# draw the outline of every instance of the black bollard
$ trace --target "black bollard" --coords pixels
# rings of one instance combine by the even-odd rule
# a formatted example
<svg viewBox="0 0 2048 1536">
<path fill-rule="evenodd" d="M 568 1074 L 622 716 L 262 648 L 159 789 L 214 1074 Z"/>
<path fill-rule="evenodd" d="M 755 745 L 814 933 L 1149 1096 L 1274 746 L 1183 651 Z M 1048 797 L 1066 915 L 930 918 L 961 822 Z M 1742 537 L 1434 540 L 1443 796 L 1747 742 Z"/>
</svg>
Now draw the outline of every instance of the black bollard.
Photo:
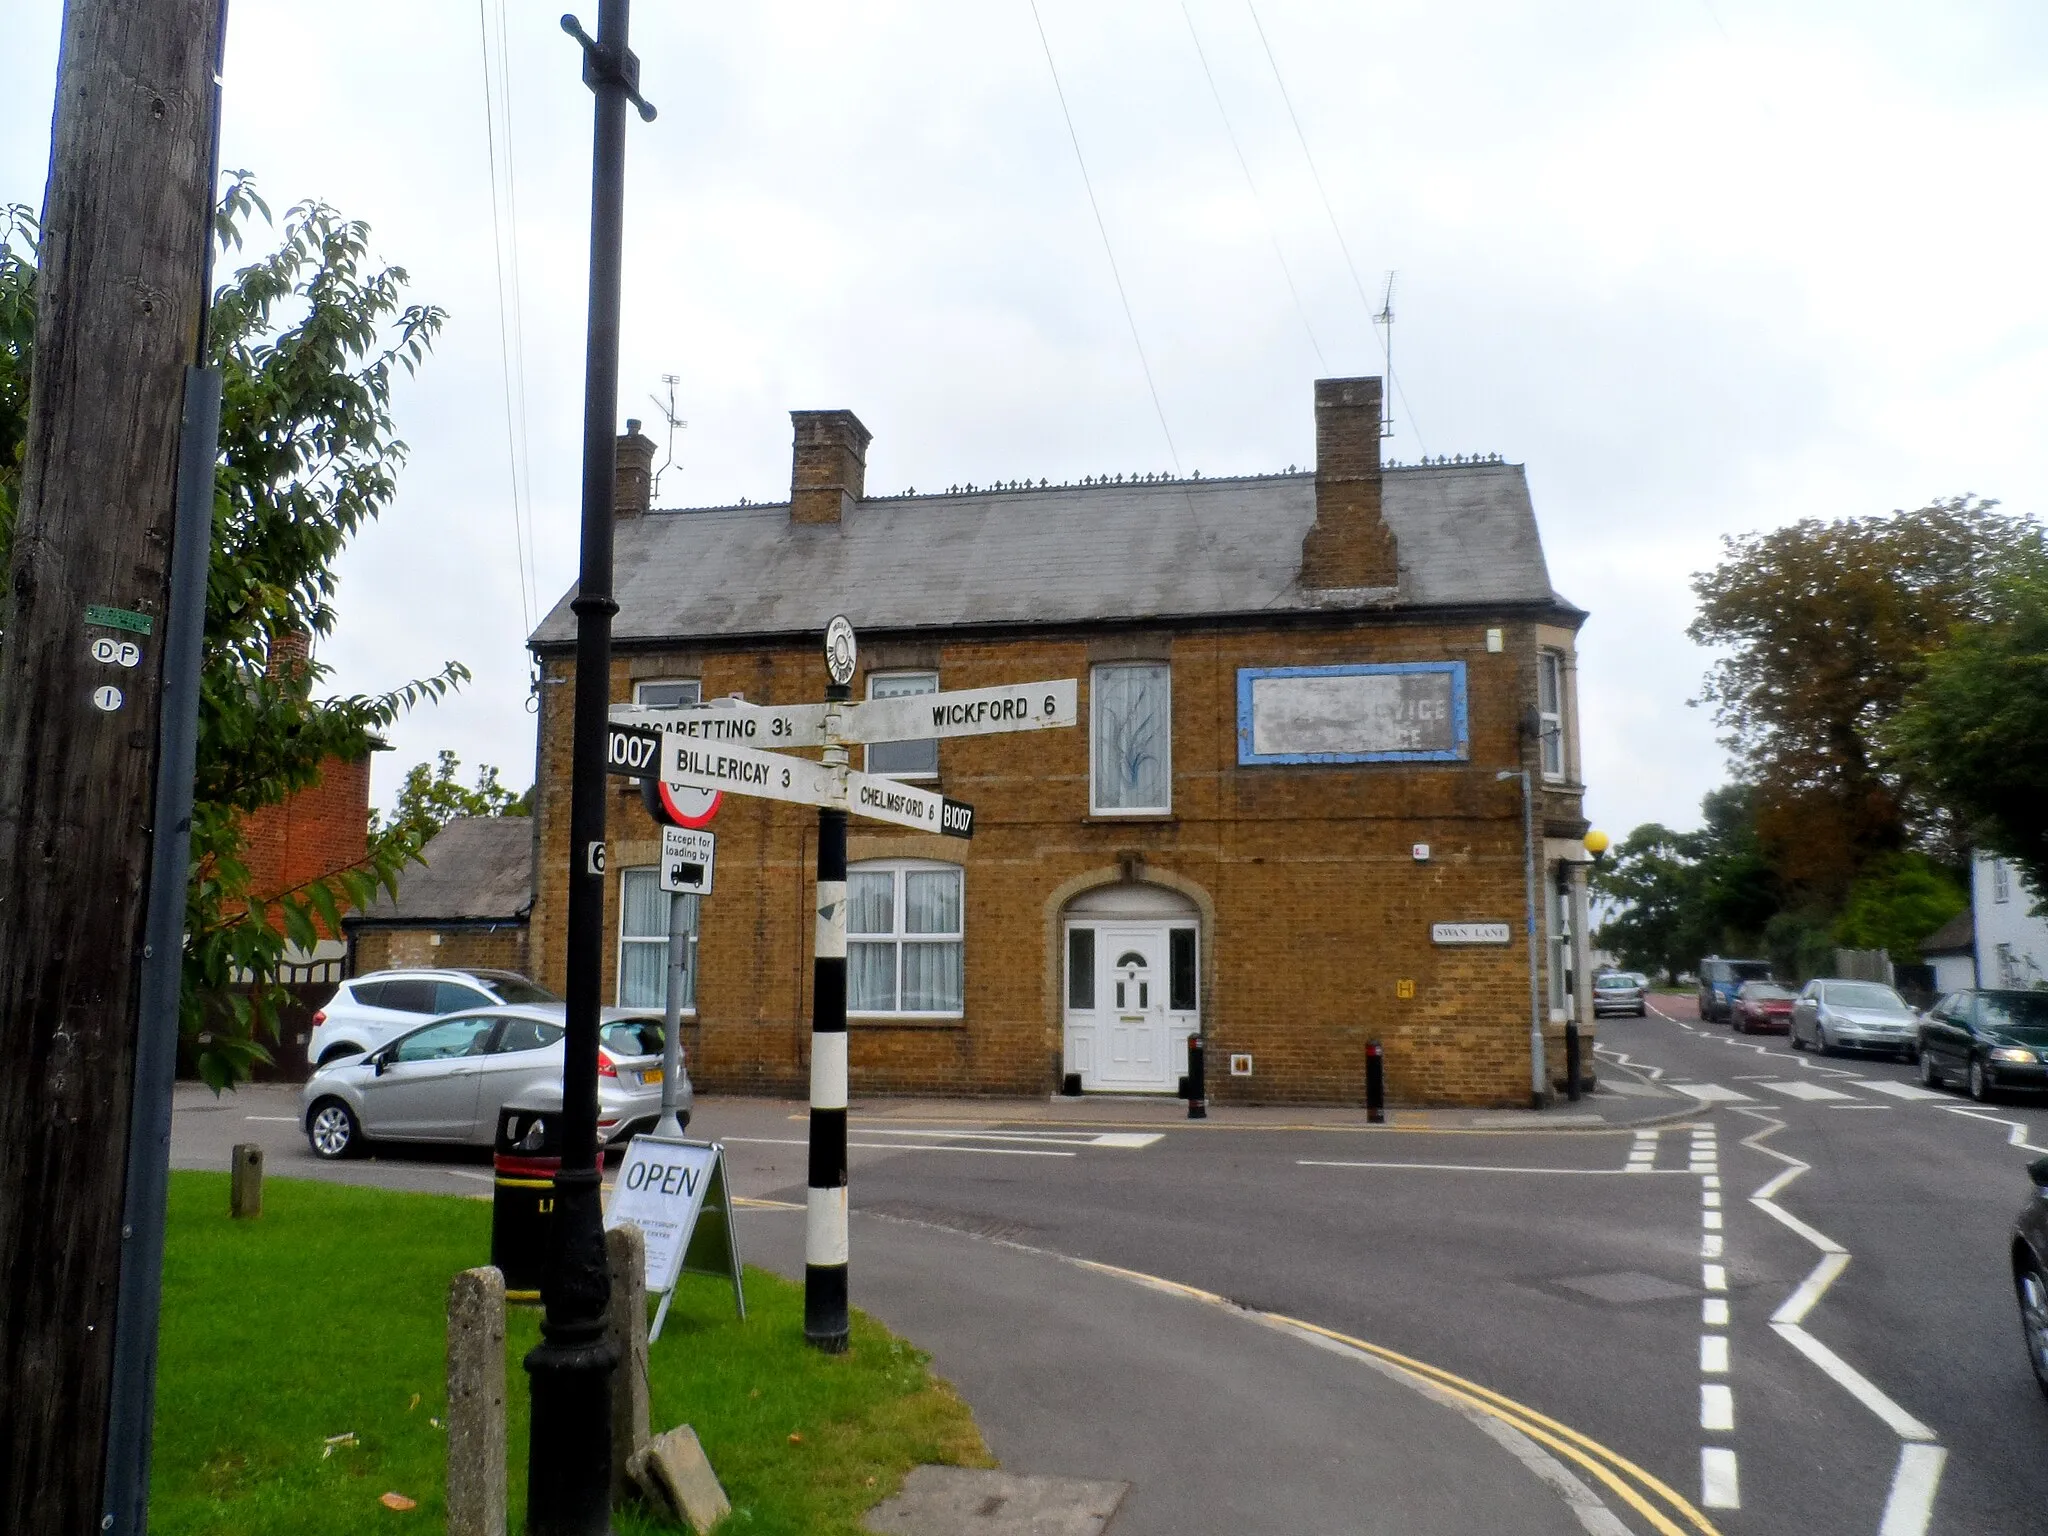
<svg viewBox="0 0 2048 1536">
<path fill-rule="evenodd" d="M 1195 1033 L 1188 1036 L 1188 1051 L 1189 1069 L 1187 1080 L 1188 1119 L 1207 1118 L 1205 1078 L 1205 1053 L 1201 1034 Z"/>
<path fill-rule="evenodd" d="M 1368 1122 L 1373 1123 L 1383 1123 L 1385 1119 L 1383 1053 L 1380 1041 L 1370 1041 L 1366 1048 L 1366 1099 Z"/>
<path fill-rule="evenodd" d="M 1565 1028 L 1566 1071 L 1567 1077 L 1567 1096 L 1570 1101 L 1577 1102 L 1581 1097 L 1581 1048 L 1579 1031 L 1575 1021 L 1568 1021 Z"/>
</svg>

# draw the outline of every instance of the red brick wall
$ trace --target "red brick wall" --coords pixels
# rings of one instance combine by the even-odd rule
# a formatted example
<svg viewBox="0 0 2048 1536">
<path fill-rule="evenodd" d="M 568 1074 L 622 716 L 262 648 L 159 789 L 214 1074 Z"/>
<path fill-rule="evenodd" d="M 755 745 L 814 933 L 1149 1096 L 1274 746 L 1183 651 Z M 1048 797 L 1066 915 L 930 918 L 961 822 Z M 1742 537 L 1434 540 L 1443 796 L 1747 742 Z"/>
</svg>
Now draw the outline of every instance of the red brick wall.
<svg viewBox="0 0 2048 1536">
<path fill-rule="evenodd" d="M 1186 892 L 1203 911 L 1201 1012 L 1210 1054 L 1210 1094 L 1219 1102 L 1360 1102 L 1365 1041 L 1384 1042 L 1390 1098 L 1407 1103 L 1526 1104 L 1529 1091 L 1527 957 L 1522 945 L 1523 843 L 1519 787 L 1494 775 L 1524 762 L 1517 721 L 1535 695 L 1536 626 L 1477 616 L 1461 622 L 1356 622 L 1173 634 L 868 644 L 864 668 L 936 663 L 945 690 L 1070 676 L 1082 680 L 1080 728 L 943 741 L 939 789 L 977 808 L 972 842 L 934 838 L 854 820 L 849 858 L 905 856 L 956 860 L 966 868 L 965 1018 L 944 1024 L 854 1023 L 850 1049 L 854 1091 L 1041 1095 L 1057 1089 L 1062 1061 L 1060 909 L 1077 892 L 1133 873 Z M 713 827 L 719 838 L 715 893 L 702 906 L 698 1016 L 685 1037 L 699 1088 L 803 1094 L 807 1078 L 815 811 L 729 795 Z M 1451 659 L 1466 662 L 1471 754 L 1467 763 L 1239 767 L 1235 748 L 1238 668 Z M 1089 815 L 1088 683 L 1090 663 L 1129 658 L 1171 661 L 1173 815 L 1127 821 Z M 537 981 L 563 986 L 571 663 L 547 661 L 540 740 L 540 859 L 529 951 Z M 755 703 L 819 700 L 826 680 L 821 658 L 810 648 L 616 657 L 611 698 L 629 700 L 633 677 L 701 676 L 707 697 L 739 691 Z M 619 870 L 655 861 L 654 833 L 626 779 L 616 779 L 611 797 L 605 998 L 614 996 Z M 1508 921 L 1515 941 L 1505 948 L 1438 948 L 1429 941 L 1433 921 Z M 1577 792 L 1544 794 L 1540 820 L 1569 825 L 1579 815 Z M 1255 1076 L 1229 1077 L 1229 1053 L 1253 1053 Z M 1506 627 L 1505 651 L 1485 650 L 1487 625 Z M 1432 847 L 1426 865 L 1411 857 L 1416 842 Z"/>
<path fill-rule="evenodd" d="M 298 889 L 320 877 L 360 863 L 366 855 L 370 788 L 370 760 L 367 756 L 353 763 L 331 758 L 322 764 L 317 782 L 277 805 L 263 808 L 245 818 L 246 860 L 250 872 L 252 894 L 264 900 Z M 324 924 L 318 924 L 322 937 L 340 937 L 327 932 Z"/>
</svg>

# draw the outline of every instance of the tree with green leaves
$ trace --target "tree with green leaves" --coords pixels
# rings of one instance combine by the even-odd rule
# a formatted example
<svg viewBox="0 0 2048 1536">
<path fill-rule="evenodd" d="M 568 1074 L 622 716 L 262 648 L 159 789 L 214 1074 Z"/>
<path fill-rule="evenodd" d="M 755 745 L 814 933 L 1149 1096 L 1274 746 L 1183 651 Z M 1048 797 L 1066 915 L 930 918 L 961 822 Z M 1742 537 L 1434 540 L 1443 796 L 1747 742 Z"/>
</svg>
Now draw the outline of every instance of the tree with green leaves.
<svg viewBox="0 0 2048 1536">
<path fill-rule="evenodd" d="M 403 830 L 423 844 L 452 819 L 530 815 L 533 789 L 516 794 L 499 781 L 499 769 L 486 763 L 479 768 L 473 787 L 462 784 L 457 777 L 460 766 L 457 754 L 444 749 L 437 754 L 437 764 L 419 763 L 407 772 L 388 827 L 377 813 L 372 814 L 372 828 L 387 835 Z"/>
<path fill-rule="evenodd" d="M 1654 823 L 1637 826 L 1591 877 L 1610 914 L 1594 936 L 1596 943 L 1638 969 L 1677 973 L 1692 969 L 1705 954 L 1756 952 L 1780 903 L 1779 884 L 1757 838 L 1752 792 L 1738 784 L 1711 791 L 1702 801 L 1702 826 L 1696 831 L 1678 833 Z"/>
<path fill-rule="evenodd" d="M 1688 633 L 1699 644 L 1724 648 L 1702 691 L 1755 793 L 1757 829 L 1789 891 L 1825 909 L 1837 910 L 1868 861 L 1915 848 L 1953 861 L 1962 851 L 1954 818 L 1884 753 L 1880 741 L 1931 653 L 1945 643 L 1953 626 L 1986 621 L 1996 614 L 1998 581 L 2016 567 L 2041 557 L 2043 530 L 2030 520 L 1998 513 L 1993 502 L 1960 497 L 1884 517 L 1804 520 L 1772 531 L 1725 539 L 1723 561 L 1693 581 L 1701 608 Z"/>
<path fill-rule="evenodd" d="M 1973 844 L 2018 866 L 2033 891 L 2048 893 L 2048 557 L 2036 550 L 2006 573 L 1994 587 L 1992 612 L 1980 621 L 1956 624 L 1945 647 L 1929 656 L 1885 736 L 1891 759 L 1902 773 L 1920 782 L 1956 814 Z"/>
<path fill-rule="evenodd" d="M 390 404 L 397 375 L 414 373 L 443 324 L 443 310 L 406 301 L 406 271 L 370 260 L 368 227 L 318 203 L 303 203 L 284 214 L 275 248 L 235 273 L 212 298 L 212 362 L 224 372 L 224 392 L 206 621 L 181 1023 L 203 1077 L 218 1089 L 242 1078 L 269 1053 L 263 1041 L 285 996 L 274 980 L 292 943 L 310 950 L 322 925 L 338 933 L 340 913 L 390 887 L 419 847 L 418 829 L 392 827 L 373 835 L 365 861 L 292 890 L 256 891 L 245 858 L 244 817 L 315 783 L 323 761 L 362 757 L 397 716 L 456 687 L 469 676 L 459 662 L 379 695 L 316 696 L 329 670 L 308 654 L 309 644 L 333 631 L 334 561 L 350 538 L 389 505 L 407 449 L 396 433 Z M 28 208 L 14 207 L 0 226 L 0 570 L 7 565 L 33 356 L 36 224 Z M 238 248 L 249 217 L 272 218 L 245 173 L 230 175 L 216 219 L 223 249 Z"/>
</svg>

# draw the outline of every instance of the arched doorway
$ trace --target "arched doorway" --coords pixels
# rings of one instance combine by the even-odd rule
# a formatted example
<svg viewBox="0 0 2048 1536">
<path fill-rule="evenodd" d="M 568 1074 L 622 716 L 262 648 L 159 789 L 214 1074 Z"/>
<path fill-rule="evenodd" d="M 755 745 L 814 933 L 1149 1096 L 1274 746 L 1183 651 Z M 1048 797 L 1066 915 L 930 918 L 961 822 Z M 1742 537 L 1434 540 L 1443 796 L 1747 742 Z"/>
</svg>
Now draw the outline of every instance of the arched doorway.
<svg viewBox="0 0 2048 1536">
<path fill-rule="evenodd" d="M 1127 883 L 1098 887 L 1075 898 L 1064 912 L 1064 1071 L 1079 1076 L 1084 1091 L 1173 1093 L 1187 1068 L 1187 1037 L 1199 1029 L 1199 910 L 1187 896 L 1158 885 Z"/>
</svg>

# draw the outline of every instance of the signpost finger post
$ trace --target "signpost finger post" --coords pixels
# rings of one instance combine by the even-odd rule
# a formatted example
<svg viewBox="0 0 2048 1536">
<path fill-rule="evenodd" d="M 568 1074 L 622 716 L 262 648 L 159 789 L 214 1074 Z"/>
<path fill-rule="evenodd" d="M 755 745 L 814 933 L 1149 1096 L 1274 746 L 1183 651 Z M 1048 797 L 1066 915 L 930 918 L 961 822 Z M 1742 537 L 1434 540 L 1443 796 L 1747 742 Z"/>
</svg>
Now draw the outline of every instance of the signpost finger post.
<svg viewBox="0 0 2048 1536">
<path fill-rule="evenodd" d="M 613 709 L 607 752 L 611 773 L 655 773 L 668 791 L 729 792 L 819 806 L 819 848 L 816 879 L 804 1329 L 807 1342 L 830 1353 L 844 1352 L 849 1335 L 848 1236 L 848 881 L 846 843 L 848 813 L 964 840 L 973 835 L 974 807 L 914 785 L 849 768 L 847 745 L 1068 727 L 1077 723 L 1077 682 L 1066 679 L 858 702 L 850 698 L 858 651 L 852 624 L 840 615 L 827 626 L 825 652 L 830 680 L 824 704 L 758 705 L 732 699 L 670 710 L 627 705 Z M 822 762 L 793 757 L 762 747 L 824 747 Z"/>
</svg>

